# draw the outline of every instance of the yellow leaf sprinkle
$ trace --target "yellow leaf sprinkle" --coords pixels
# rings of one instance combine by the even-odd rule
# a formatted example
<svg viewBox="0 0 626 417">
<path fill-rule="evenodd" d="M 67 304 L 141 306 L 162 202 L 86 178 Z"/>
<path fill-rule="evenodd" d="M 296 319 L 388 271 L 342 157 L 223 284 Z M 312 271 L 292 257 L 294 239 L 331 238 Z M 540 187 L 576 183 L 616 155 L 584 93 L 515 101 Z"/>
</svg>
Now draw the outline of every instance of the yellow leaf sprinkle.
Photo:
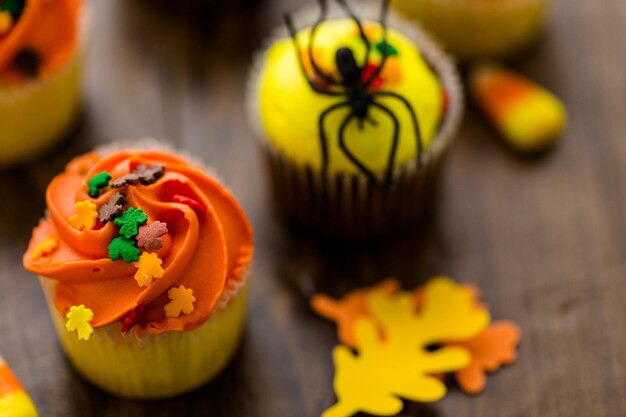
<svg viewBox="0 0 626 417">
<path fill-rule="evenodd" d="M 168 298 L 172 301 L 165 305 L 166 318 L 175 318 L 179 317 L 181 313 L 190 314 L 194 311 L 193 303 L 197 300 L 193 295 L 193 289 L 186 289 L 183 285 L 178 288 L 172 288 L 167 292 Z"/>
<path fill-rule="evenodd" d="M 140 287 L 147 286 L 151 283 L 154 278 L 161 278 L 164 273 L 162 266 L 162 260 L 158 257 L 156 253 L 150 253 L 144 252 L 140 257 L 138 262 L 133 263 L 138 269 L 134 277 Z"/>
<path fill-rule="evenodd" d="M 33 250 L 31 256 L 33 260 L 37 260 L 43 256 L 50 254 L 58 248 L 59 244 L 58 238 L 54 236 L 48 236 L 41 241 Z"/>
<path fill-rule="evenodd" d="M 4 12 L 0 12 L 0 35 L 3 35 L 9 32 L 13 25 L 13 19 L 10 12 L 6 11 L 2 11 Z"/>
<path fill-rule="evenodd" d="M 78 306 L 72 306 L 66 316 L 68 320 L 66 323 L 66 327 L 68 331 L 77 331 L 79 340 L 89 340 L 94 331 L 90 323 L 93 319 L 93 314 L 92 310 L 87 308 L 82 304 Z"/>
<path fill-rule="evenodd" d="M 92 202 L 85 200 L 86 201 L 76 202 L 74 206 L 75 214 L 69 217 L 68 221 L 71 226 L 77 230 L 82 231 L 80 230 L 86 229 L 90 230 L 95 227 L 98 216 L 97 206 Z"/>
</svg>

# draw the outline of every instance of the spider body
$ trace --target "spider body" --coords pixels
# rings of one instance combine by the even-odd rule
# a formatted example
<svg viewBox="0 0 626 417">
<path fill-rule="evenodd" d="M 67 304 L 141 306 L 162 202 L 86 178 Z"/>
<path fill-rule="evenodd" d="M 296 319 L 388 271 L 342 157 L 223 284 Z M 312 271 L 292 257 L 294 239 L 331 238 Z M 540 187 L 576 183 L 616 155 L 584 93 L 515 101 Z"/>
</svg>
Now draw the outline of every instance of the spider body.
<svg viewBox="0 0 626 417">
<path fill-rule="evenodd" d="M 349 104 L 355 115 L 361 122 L 366 119 L 368 115 L 368 111 L 373 100 L 373 96 L 368 92 L 368 88 L 362 81 L 363 71 L 357 64 L 351 49 L 346 47 L 342 47 L 337 50 L 336 57 L 336 65 L 341 76 L 342 84 L 345 89 Z"/>
<path fill-rule="evenodd" d="M 399 94 L 374 88 L 373 84 L 379 78 L 389 54 L 389 49 L 386 38 L 387 32 L 385 20 L 388 8 L 388 0 L 383 0 L 379 23 L 382 28 L 383 36 L 381 45 L 382 60 L 371 71 L 367 71 L 370 53 L 373 49 L 363 27 L 362 23 L 350 8 L 345 0 L 336 0 L 339 5 L 350 17 L 357 27 L 360 39 L 365 48 L 366 54 L 362 64 L 358 63 L 352 50 L 347 47 L 339 47 L 335 54 L 335 63 L 339 78 L 322 70 L 315 60 L 313 54 L 315 40 L 319 27 L 326 21 L 328 12 L 328 0 L 319 0 L 321 14 L 311 28 L 308 45 L 305 51 L 315 79 L 310 78 L 303 59 L 303 50 L 300 45 L 295 27 L 289 15 L 285 15 L 285 21 L 293 42 L 305 80 L 313 91 L 322 95 L 338 98 L 338 101 L 326 108 L 319 116 L 318 125 L 322 157 L 322 173 L 327 177 L 329 160 L 328 144 L 329 138 L 326 130 L 326 120 L 332 114 L 338 111 L 348 109 L 337 133 L 339 147 L 345 156 L 365 175 L 375 184 L 381 186 L 392 186 L 395 162 L 401 126 L 395 113 L 378 98 L 383 97 L 398 100 L 410 112 L 416 141 L 416 162 L 419 169 L 422 153 L 422 142 L 416 113 L 408 100 Z M 363 129 L 366 121 L 375 126 L 378 122 L 371 117 L 370 110 L 376 108 L 378 114 L 391 120 L 393 128 L 384 179 L 372 170 L 349 148 L 345 133 L 350 124 L 356 120 L 359 130 Z"/>
</svg>

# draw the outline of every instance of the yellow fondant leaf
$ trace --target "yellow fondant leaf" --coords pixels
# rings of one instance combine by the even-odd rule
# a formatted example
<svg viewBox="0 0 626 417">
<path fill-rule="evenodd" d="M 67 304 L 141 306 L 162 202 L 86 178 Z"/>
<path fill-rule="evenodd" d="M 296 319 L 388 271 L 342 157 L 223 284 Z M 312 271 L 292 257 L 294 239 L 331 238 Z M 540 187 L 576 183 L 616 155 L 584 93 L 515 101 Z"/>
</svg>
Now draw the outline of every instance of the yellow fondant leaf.
<svg viewBox="0 0 626 417">
<path fill-rule="evenodd" d="M 80 231 L 84 229 L 92 230 L 95 227 L 98 216 L 97 206 L 92 202 L 86 200 L 84 201 L 76 202 L 74 206 L 75 214 L 71 215 L 68 219 L 69 224 L 74 228 Z"/>
<path fill-rule="evenodd" d="M 139 261 L 134 263 L 138 269 L 134 277 L 140 287 L 147 286 L 151 283 L 154 278 L 161 278 L 165 272 L 161 266 L 163 262 L 156 253 L 149 253 L 145 252 L 140 255 Z"/>
<path fill-rule="evenodd" d="M 459 370 L 470 364 L 471 356 L 467 349 L 460 347 L 443 347 L 435 351 L 428 351 L 427 346 L 445 341 L 464 340 L 476 336 L 488 326 L 490 318 L 487 310 L 477 307 L 473 291 L 457 284 L 447 278 L 439 277 L 430 281 L 424 289 L 424 303 L 416 313 L 414 295 L 408 292 L 393 294 L 371 291 L 367 296 L 367 308 L 372 317 L 362 317 L 356 322 L 354 330 L 358 354 L 353 354 L 347 347 L 341 346 L 336 347 L 333 355 L 337 371 L 334 384 L 339 403 L 325 412 L 324 417 L 347 417 L 359 411 L 377 415 L 395 415 L 402 409 L 402 399 L 424 402 L 436 401 L 445 395 L 446 389 L 443 383 L 431 375 Z M 382 337 L 378 327 L 382 327 Z"/>
<path fill-rule="evenodd" d="M 66 316 L 68 320 L 66 323 L 66 327 L 68 331 L 77 331 L 79 340 L 89 340 L 94 330 L 90 323 L 93 319 L 93 311 L 82 304 L 78 306 L 72 306 Z"/>
<path fill-rule="evenodd" d="M 171 318 L 175 318 L 179 317 L 181 313 L 190 314 L 194 311 L 193 303 L 197 300 L 193 295 L 193 289 L 187 289 L 182 285 L 178 288 L 172 288 L 167 292 L 168 297 L 171 301 L 164 307 L 166 313 L 166 317 Z"/>
<path fill-rule="evenodd" d="M 382 296 L 373 292 L 369 298 L 368 309 L 373 317 L 381 324 L 385 334 L 392 336 L 406 334 L 404 339 L 411 338 L 414 345 L 423 347 L 445 341 L 469 340 L 487 328 L 490 321 L 489 311 L 476 303 L 475 292 L 471 287 L 463 286 L 446 277 L 434 277 L 423 288 L 423 302 L 417 314 L 408 314 L 415 310 L 415 297 L 409 293 L 401 292 L 394 296 Z"/>
<path fill-rule="evenodd" d="M 357 356 L 344 346 L 337 346 L 333 353 L 336 370 L 334 385 L 339 402 L 324 413 L 322 417 L 348 417 L 359 411 L 382 416 L 394 415 L 401 411 L 403 406 L 401 398 L 415 401 L 426 402 L 436 401 L 445 395 L 446 389 L 442 382 L 428 374 L 437 371 L 441 372 L 462 368 L 470 362 L 470 355 L 465 349 L 453 347 L 441 349 L 435 352 L 429 352 L 404 342 L 403 338 L 394 339 L 390 336 L 381 341 L 375 324 L 368 319 L 360 319 L 355 326 L 355 333 L 360 352 Z"/>
</svg>

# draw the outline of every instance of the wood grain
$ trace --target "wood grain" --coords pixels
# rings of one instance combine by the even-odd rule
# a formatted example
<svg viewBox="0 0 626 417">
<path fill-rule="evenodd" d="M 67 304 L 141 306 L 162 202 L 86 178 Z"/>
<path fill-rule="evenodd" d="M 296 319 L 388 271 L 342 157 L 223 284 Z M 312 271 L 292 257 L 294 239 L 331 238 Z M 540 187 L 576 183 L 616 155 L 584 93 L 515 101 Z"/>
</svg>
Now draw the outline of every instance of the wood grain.
<svg viewBox="0 0 626 417">
<path fill-rule="evenodd" d="M 455 389 L 436 405 L 408 404 L 405 416 L 504 417 L 626 417 L 626 192 L 626 70 L 626 50 L 621 29 L 626 18 L 626 2 L 609 0 L 557 0 L 547 38 L 519 63 L 520 70 L 555 91 L 567 104 L 571 123 L 560 147 L 544 158 L 525 160 L 512 157 L 471 107 L 447 164 L 436 208 L 419 235 L 375 248 L 339 247 L 289 235 L 272 216 L 253 135 L 242 113 L 247 70 L 253 53 L 287 6 L 295 9 L 306 1 L 269 0 L 259 9 L 204 16 L 194 13 L 196 24 L 151 2 L 111 0 L 92 2 L 93 28 L 86 83 L 86 105 L 83 120 L 61 148 L 30 165 L 0 173 L 0 350 L 29 391 L 43 416 L 118 416 L 131 417 L 190 416 L 316 416 L 333 403 L 331 350 L 336 342 L 333 326 L 315 317 L 307 307 L 306 297 L 316 290 L 338 295 L 357 285 L 396 275 L 409 287 L 440 273 L 480 285 L 495 317 L 516 320 L 525 331 L 518 364 L 490 377 L 484 395 L 470 398 Z M 247 332 L 238 357 L 220 378 L 197 391 L 174 400 L 146 403 L 114 399 L 80 379 L 67 363 L 57 343 L 36 278 L 22 269 L 21 258 L 33 227 L 44 210 L 44 187 L 72 156 L 115 138 L 162 137 L 213 165 L 238 196 L 256 228 L 257 248 Z"/>
</svg>

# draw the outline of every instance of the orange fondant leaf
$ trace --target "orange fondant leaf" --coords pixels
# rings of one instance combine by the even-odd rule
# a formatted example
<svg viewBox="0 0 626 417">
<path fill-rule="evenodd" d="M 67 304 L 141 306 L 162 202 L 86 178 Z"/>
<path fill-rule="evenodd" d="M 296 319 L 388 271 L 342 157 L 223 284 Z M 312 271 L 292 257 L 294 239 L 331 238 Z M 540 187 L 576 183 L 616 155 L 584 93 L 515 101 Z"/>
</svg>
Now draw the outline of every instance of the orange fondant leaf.
<svg viewBox="0 0 626 417">
<path fill-rule="evenodd" d="M 353 328 L 356 321 L 360 318 L 369 316 L 367 309 L 366 302 L 367 295 L 373 291 L 379 292 L 385 294 L 392 294 L 396 292 L 400 286 L 399 282 L 395 279 L 391 278 L 383 281 L 371 287 L 355 290 L 351 292 L 339 300 L 335 300 L 327 296 L 319 294 L 314 296 L 311 301 L 311 306 L 314 311 L 321 316 L 331 321 L 335 322 L 338 328 L 338 335 L 341 342 L 350 347 L 355 347 L 356 344 L 354 339 Z"/>
<path fill-rule="evenodd" d="M 517 345 L 519 344 L 521 336 L 521 331 L 515 323 L 508 321 L 500 321 L 493 324 L 483 332 L 474 338 L 464 342 L 446 343 L 445 346 L 457 346 L 466 348 L 471 353 L 472 361 L 467 367 L 460 370 L 455 373 L 456 380 L 463 391 L 472 394 L 478 394 L 484 389 L 486 382 L 485 372 L 494 372 L 504 365 L 513 363 L 517 357 Z"/>
</svg>

